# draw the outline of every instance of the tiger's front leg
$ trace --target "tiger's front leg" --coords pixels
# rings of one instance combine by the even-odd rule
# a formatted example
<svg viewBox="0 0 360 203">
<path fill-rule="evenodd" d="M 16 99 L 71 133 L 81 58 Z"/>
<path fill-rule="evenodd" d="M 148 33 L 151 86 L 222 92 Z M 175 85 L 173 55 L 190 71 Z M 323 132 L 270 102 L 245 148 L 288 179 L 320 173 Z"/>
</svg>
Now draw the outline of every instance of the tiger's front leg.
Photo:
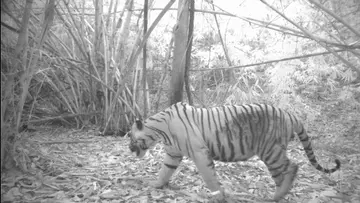
<svg viewBox="0 0 360 203">
<path fill-rule="evenodd" d="M 172 175 L 175 171 L 181 162 L 183 157 L 183 156 L 179 154 L 175 154 L 167 152 L 166 153 L 162 167 L 159 173 L 158 180 L 152 185 L 156 188 L 162 188 L 169 183 L 169 181 Z"/>
<path fill-rule="evenodd" d="M 196 151 L 193 156 L 193 160 L 198 169 L 200 174 L 202 177 L 208 188 L 211 192 L 212 196 L 210 202 L 222 202 L 225 200 L 225 196 L 224 191 L 220 186 L 220 184 L 217 179 L 214 163 L 209 151 L 206 147 L 204 147 L 199 150 Z"/>
</svg>

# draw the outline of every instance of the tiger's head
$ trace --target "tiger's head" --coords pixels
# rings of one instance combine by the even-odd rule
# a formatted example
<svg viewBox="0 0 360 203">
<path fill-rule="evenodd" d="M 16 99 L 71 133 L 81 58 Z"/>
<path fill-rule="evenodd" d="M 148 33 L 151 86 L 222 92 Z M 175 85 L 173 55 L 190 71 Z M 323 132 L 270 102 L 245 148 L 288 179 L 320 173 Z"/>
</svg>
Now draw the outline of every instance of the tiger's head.
<svg viewBox="0 0 360 203">
<path fill-rule="evenodd" d="M 144 125 L 143 121 L 139 120 L 136 120 L 134 124 L 132 125 L 131 129 L 128 133 L 129 138 L 130 136 L 130 141 L 129 148 L 131 152 L 136 153 L 137 157 L 141 158 L 146 154 L 147 150 L 155 146 L 158 141 L 151 130 Z"/>
</svg>

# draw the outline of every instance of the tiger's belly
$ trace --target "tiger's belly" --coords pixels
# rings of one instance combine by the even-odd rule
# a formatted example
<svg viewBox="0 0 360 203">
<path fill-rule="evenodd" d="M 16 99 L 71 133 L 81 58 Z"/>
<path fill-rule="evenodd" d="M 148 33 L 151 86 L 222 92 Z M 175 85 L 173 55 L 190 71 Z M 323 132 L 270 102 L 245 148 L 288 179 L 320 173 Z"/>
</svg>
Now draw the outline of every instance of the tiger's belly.
<svg viewBox="0 0 360 203">
<path fill-rule="evenodd" d="M 225 162 L 232 162 L 245 161 L 254 156 L 255 154 L 253 150 L 251 149 L 251 145 L 246 138 L 247 137 L 232 137 L 232 140 L 231 138 L 222 136 L 222 138 L 219 138 L 212 141 L 207 141 L 207 145 L 211 156 L 214 160 Z"/>
<path fill-rule="evenodd" d="M 212 154 L 213 161 L 214 160 L 224 162 L 231 162 L 246 161 L 255 155 L 256 154 L 251 153 L 243 154 L 239 154 L 231 155 L 224 153 L 226 154 Z"/>
</svg>

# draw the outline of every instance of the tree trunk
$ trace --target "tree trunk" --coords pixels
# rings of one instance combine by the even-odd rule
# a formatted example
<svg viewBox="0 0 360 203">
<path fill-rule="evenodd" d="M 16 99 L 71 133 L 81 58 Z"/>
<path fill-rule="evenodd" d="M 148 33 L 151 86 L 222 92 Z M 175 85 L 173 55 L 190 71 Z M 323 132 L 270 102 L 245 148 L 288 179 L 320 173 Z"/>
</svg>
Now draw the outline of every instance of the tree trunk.
<svg viewBox="0 0 360 203">
<path fill-rule="evenodd" d="M 33 0 L 27 0 L 26 3 L 24 11 L 24 13 L 21 24 L 20 32 L 15 49 L 15 52 L 17 56 L 21 56 L 21 52 L 24 50 L 27 45 L 28 35 L 28 31 L 30 15 L 32 8 L 32 6 Z"/>
<path fill-rule="evenodd" d="M 183 95 L 184 78 L 185 70 L 185 60 L 188 37 L 189 13 L 189 0 L 179 0 L 178 9 L 178 22 L 174 30 L 175 40 L 174 51 L 173 56 L 174 56 L 171 75 L 169 97 L 170 105 L 183 100 Z"/>
<path fill-rule="evenodd" d="M 190 7 L 189 16 L 189 22 L 187 47 L 186 54 L 185 74 L 184 78 L 185 82 L 185 87 L 187 94 L 188 101 L 190 105 L 193 105 L 193 101 L 192 97 L 191 92 L 189 77 L 189 72 L 191 65 L 191 55 L 193 36 L 194 24 L 194 20 L 195 14 L 194 16 L 195 10 L 194 12 L 195 8 L 194 1 L 196 0 L 189 0 L 190 2 L 189 9 Z"/>
</svg>

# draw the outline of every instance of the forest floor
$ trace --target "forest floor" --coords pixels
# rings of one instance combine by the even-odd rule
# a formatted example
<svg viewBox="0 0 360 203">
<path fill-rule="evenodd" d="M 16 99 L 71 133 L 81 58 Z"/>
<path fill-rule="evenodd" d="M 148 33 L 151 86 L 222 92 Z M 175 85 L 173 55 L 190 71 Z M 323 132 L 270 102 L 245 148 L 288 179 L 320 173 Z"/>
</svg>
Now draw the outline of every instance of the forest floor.
<svg viewBox="0 0 360 203">
<path fill-rule="evenodd" d="M 39 127 L 35 133 L 24 132 L 16 143 L 14 161 L 8 163 L 1 175 L 1 202 L 47 202 L 55 203 L 60 202 L 157 202 L 207 202 L 207 190 L 192 161 L 185 159 L 174 175 L 171 183 L 173 187 L 160 190 L 151 188 L 149 182 L 155 180 L 161 165 L 163 156 L 160 144 L 142 159 L 135 158 L 128 150 L 128 139 L 120 137 L 105 137 L 97 136 L 97 130 L 74 130 L 61 128 Z M 309 203 L 332 202 L 360 202 L 360 118 L 359 109 L 353 109 L 340 106 L 333 106 L 314 123 L 307 125 L 313 138 L 313 147 L 318 160 L 324 167 L 334 168 L 334 159 L 338 158 L 342 162 L 341 170 L 330 175 L 323 174 L 312 167 L 306 157 L 299 141 L 292 142 L 288 148 L 288 153 L 291 159 L 300 166 L 297 178 L 291 191 L 281 202 L 305 202 Z M 229 202 L 264 202 L 272 197 L 274 190 L 274 184 L 265 165 L 255 157 L 247 162 L 229 163 L 216 162 L 216 168 L 219 180 L 229 196 Z"/>
</svg>

